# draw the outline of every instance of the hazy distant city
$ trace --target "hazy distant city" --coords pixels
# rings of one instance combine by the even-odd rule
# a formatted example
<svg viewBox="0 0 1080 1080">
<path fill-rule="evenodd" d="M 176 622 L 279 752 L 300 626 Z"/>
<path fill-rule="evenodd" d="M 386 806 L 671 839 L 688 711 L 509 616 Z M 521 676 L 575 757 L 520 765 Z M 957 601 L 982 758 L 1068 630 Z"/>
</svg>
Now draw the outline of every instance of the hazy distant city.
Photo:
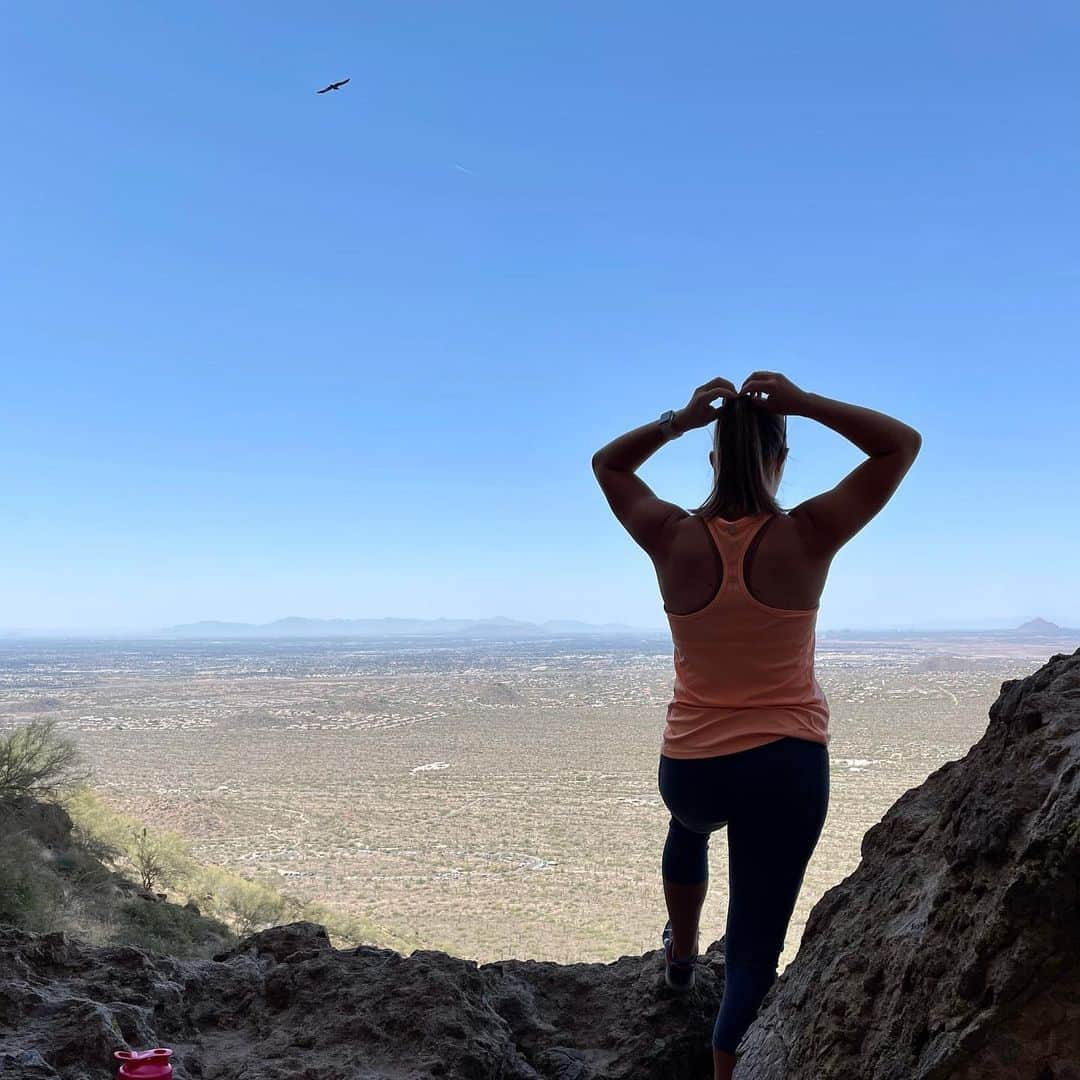
<svg viewBox="0 0 1080 1080">
<path fill-rule="evenodd" d="M 388 937 L 484 961 L 510 956 L 560 961 L 606 961 L 658 947 L 665 917 L 659 865 L 669 817 L 655 785 L 660 739 L 672 684 L 671 640 L 665 633 L 553 630 L 538 636 L 506 624 L 489 636 L 306 638 L 214 634 L 203 625 L 204 637 L 187 640 L 66 640 L 10 638 L 0 644 L 0 729 L 51 716 L 75 738 L 95 773 L 94 785 L 117 808 L 188 836 L 200 857 L 375 921 Z M 1053 654 L 1077 649 L 1080 632 L 1036 622 L 1022 632 L 819 634 L 816 671 L 831 705 L 831 794 L 829 815 L 789 931 L 780 968 L 794 957 L 810 907 L 858 864 L 861 837 L 902 793 L 979 739 L 1002 681 L 1027 675 Z M 726 906 L 726 838 L 713 834 L 710 891 L 702 917 L 702 946 L 722 935 Z"/>
</svg>

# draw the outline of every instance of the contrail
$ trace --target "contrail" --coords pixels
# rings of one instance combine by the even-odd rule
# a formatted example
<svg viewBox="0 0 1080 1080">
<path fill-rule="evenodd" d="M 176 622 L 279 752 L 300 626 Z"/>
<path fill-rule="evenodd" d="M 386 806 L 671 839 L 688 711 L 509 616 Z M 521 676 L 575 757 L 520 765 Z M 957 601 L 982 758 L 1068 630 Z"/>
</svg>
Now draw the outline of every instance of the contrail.
<svg viewBox="0 0 1080 1080">
<path fill-rule="evenodd" d="M 466 174 L 471 176 L 475 176 L 476 174 L 458 163 L 454 163 L 454 168 Z"/>
</svg>

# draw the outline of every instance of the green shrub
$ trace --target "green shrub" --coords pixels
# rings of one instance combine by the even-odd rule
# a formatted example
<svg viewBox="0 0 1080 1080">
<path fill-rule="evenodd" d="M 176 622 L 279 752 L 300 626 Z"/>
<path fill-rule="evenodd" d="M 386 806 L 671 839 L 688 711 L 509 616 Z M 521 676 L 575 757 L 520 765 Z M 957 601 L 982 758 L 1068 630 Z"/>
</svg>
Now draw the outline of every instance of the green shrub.
<svg viewBox="0 0 1080 1080">
<path fill-rule="evenodd" d="M 199 890 L 204 902 L 208 901 L 215 915 L 229 923 L 241 937 L 278 924 L 284 920 L 289 906 L 283 896 L 268 886 L 217 867 L 207 867 L 199 875 Z"/>
<path fill-rule="evenodd" d="M 41 799 L 52 798 L 87 780 L 91 773 L 81 764 L 81 757 L 74 742 L 58 733 L 56 719 L 34 721 L 0 737 L 0 801 L 26 796 Z"/>
</svg>

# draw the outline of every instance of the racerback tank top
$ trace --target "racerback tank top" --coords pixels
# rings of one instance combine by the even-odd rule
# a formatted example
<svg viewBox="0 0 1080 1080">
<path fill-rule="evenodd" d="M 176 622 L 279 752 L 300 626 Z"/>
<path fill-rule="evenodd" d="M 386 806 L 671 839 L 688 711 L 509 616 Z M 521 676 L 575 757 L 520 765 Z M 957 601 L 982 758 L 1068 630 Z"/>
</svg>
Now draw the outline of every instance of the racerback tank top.
<svg viewBox="0 0 1080 1080">
<path fill-rule="evenodd" d="M 772 515 L 767 511 L 730 522 L 716 516 L 704 519 L 722 565 L 722 585 L 706 607 L 685 615 L 666 612 L 674 645 L 674 686 L 661 743 L 661 754 L 675 758 L 697 758 L 733 753 L 791 736 L 829 745 L 829 706 L 814 673 L 817 609 L 791 610 L 767 606 L 751 596 L 744 579 L 744 560 L 750 544 Z"/>
</svg>

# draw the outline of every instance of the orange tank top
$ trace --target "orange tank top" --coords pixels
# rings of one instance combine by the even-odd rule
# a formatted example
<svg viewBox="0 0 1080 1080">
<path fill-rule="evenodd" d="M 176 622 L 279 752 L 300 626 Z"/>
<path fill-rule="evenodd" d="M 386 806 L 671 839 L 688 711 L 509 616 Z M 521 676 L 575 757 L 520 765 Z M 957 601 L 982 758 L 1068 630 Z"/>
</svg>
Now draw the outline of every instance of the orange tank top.
<svg viewBox="0 0 1080 1080">
<path fill-rule="evenodd" d="M 668 707 L 660 753 L 672 758 L 698 758 L 733 753 L 791 736 L 829 745 L 827 700 L 814 674 L 817 609 L 791 610 L 767 606 L 751 596 L 743 577 L 746 552 L 756 534 L 773 515 L 766 511 L 730 522 L 718 517 L 704 518 L 722 564 L 722 585 L 706 607 L 685 615 L 666 612 L 674 645 L 674 694 Z"/>
</svg>

